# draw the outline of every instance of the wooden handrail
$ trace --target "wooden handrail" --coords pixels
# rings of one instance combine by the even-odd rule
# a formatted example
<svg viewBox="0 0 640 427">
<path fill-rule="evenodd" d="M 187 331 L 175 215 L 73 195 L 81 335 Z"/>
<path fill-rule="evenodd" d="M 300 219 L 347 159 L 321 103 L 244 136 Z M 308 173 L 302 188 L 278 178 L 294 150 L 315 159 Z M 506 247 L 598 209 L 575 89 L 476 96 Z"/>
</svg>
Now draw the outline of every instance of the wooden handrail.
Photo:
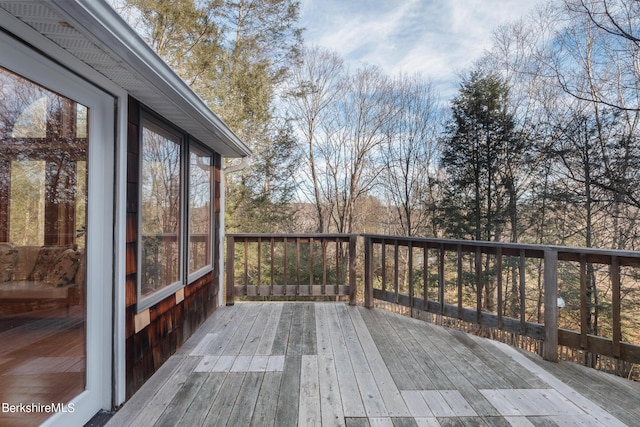
<svg viewBox="0 0 640 427">
<path fill-rule="evenodd" d="M 621 303 L 621 267 L 640 267 L 640 252 L 589 248 L 364 234 L 271 234 L 229 233 L 227 237 L 226 286 L 227 304 L 233 305 L 236 295 L 269 297 L 348 296 L 351 304 L 355 304 L 357 293 L 357 265 L 361 265 L 364 305 L 372 309 L 376 300 L 386 301 L 438 316 L 531 338 L 542 343 L 541 354 L 546 360 L 558 360 L 559 347 L 570 348 L 640 364 L 640 346 L 623 341 Z M 587 267 L 594 264 L 610 266 L 612 334 L 608 337 L 588 334 Z M 559 328 L 558 288 L 559 268 L 568 263 L 577 263 L 579 267 L 580 328 L 576 331 Z M 540 324 L 530 320 L 525 298 L 526 281 L 533 273 L 527 269 L 527 261 L 532 259 L 540 261 L 543 311 Z M 511 287 L 505 290 L 503 274 L 510 272 Z M 244 274 L 236 278 L 236 265 Z M 359 240 L 364 249 L 361 253 L 357 251 Z"/>
<path fill-rule="evenodd" d="M 355 305 L 357 293 L 356 274 L 357 250 L 357 235 L 341 234 L 267 234 L 227 233 L 226 279 L 226 305 L 234 305 L 236 295 L 254 297 L 287 297 L 300 296 L 315 297 L 348 296 L 351 305 Z M 244 273 L 242 284 L 237 284 L 235 272 L 237 249 L 241 247 Z M 333 266 L 329 259 L 329 249 L 335 253 L 335 267 L 332 272 L 335 282 L 328 284 L 328 272 Z M 314 278 L 314 267 L 321 265 L 320 280 Z M 288 245 L 294 245 L 295 257 L 289 257 Z M 308 281 L 301 283 L 301 275 L 308 272 Z M 263 259 L 266 255 L 267 270 L 263 271 Z M 268 285 L 263 283 L 263 273 L 267 274 Z M 250 256 L 251 247 L 255 247 L 255 252 Z M 302 245 L 308 245 L 308 250 L 302 250 Z M 269 246 L 268 251 L 262 251 L 265 245 Z M 292 266 L 295 271 L 292 275 L 289 271 Z M 255 254 L 255 265 L 250 266 L 253 260 Z M 281 273 L 275 272 L 282 265 Z M 243 245 L 236 245 L 237 241 Z"/>
<path fill-rule="evenodd" d="M 564 346 L 640 364 L 640 346 L 622 341 L 621 288 L 620 270 L 622 266 L 640 267 L 640 252 L 618 250 L 478 241 L 439 239 L 378 235 L 364 235 L 365 277 L 365 306 L 373 307 L 372 299 L 378 299 L 465 322 L 502 330 L 517 335 L 529 337 L 543 342 L 541 354 L 546 360 L 557 361 L 559 346 Z M 610 265 L 612 334 L 610 338 L 588 334 L 586 327 L 587 312 L 585 267 L 588 263 Z M 580 285 L 580 332 L 558 328 L 558 270 L 560 262 L 579 262 L 581 272 Z M 526 259 L 537 259 L 543 262 L 544 323 L 540 324 L 527 320 L 525 293 Z M 425 288 L 421 299 L 415 297 L 412 260 L 414 248 L 421 248 L 423 255 L 423 286 L 428 280 L 428 251 L 438 251 L 438 293 L 437 298 L 430 300 Z M 504 316 L 503 273 L 503 257 L 517 258 L 518 275 L 514 279 L 517 285 L 519 313 L 517 318 Z M 496 270 L 497 310 L 488 311 L 483 305 L 483 288 L 487 283 L 482 264 L 483 257 L 496 257 L 492 267 Z M 475 261 L 471 269 L 474 273 L 475 301 L 474 308 L 464 307 L 464 255 L 475 256 Z M 398 247 L 406 251 L 409 282 L 405 294 L 398 291 Z M 454 304 L 445 302 L 447 283 L 447 254 L 455 259 L 454 287 L 457 291 Z M 374 288 L 374 249 L 380 247 L 381 270 L 380 287 Z M 387 278 L 388 265 L 387 248 L 393 247 L 393 283 L 390 287 Z"/>
</svg>

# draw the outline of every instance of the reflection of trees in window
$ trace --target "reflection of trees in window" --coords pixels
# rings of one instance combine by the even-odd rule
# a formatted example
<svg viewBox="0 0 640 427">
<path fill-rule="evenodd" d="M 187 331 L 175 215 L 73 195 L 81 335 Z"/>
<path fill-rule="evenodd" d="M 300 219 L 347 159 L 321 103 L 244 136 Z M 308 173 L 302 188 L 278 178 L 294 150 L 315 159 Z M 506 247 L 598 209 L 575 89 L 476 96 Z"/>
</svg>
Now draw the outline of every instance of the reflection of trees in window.
<svg viewBox="0 0 640 427">
<path fill-rule="evenodd" d="M 86 225 L 86 165 L 88 122 L 89 112 L 87 108 L 69 99 L 56 94 L 0 67 L 0 136 L 1 140 L 0 165 L 0 242 L 9 240 L 22 245 L 85 245 L 77 239 L 83 235 Z"/>
<path fill-rule="evenodd" d="M 21 245 L 44 245 L 44 217 L 45 199 L 44 195 L 45 183 L 45 161 L 18 160 L 11 163 L 11 184 L 10 235 L 10 242 Z"/>
<path fill-rule="evenodd" d="M 180 276 L 179 265 L 180 254 L 179 247 L 180 201 L 181 176 L 180 163 L 181 153 L 179 139 L 153 124 L 146 121 L 142 132 L 141 200 L 141 221 L 143 246 L 142 263 L 142 275 L 143 279 L 142 294 L 146 295 L 178 281 Z"/>
<path fill-rule="evenodd" d="M 212 159 L 211 155 L 195 147 L 190 147 L 189 167 L 189 273 L 193 272 L 211 264 L 211 220 L 212 180 Z"/>
</svg>

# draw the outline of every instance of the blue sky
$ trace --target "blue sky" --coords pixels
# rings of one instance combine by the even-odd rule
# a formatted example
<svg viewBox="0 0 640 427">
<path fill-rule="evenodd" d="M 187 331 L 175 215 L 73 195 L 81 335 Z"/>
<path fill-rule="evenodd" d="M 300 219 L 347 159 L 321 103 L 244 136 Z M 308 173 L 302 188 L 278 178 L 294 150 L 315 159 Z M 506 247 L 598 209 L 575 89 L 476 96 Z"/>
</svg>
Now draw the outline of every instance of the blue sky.
<svg viewBox="0 0 640 427">
<path fill-rule="evenodd" d="M 308 45 L 318 45 L 337 51 L 353 68 L 365 63 L 379 66 L 389 74 L 421 72 L 433 81 L 437 89 L 444 98 L 449 98 L 457 92 L 459 72 L 470 66 L 490 45 L 492 31 L 499 26 L 526 15 L 539 1 L 523 0 L 301 0 L 301 23 L 306 29 L 303 37 Z"/>
</svg>

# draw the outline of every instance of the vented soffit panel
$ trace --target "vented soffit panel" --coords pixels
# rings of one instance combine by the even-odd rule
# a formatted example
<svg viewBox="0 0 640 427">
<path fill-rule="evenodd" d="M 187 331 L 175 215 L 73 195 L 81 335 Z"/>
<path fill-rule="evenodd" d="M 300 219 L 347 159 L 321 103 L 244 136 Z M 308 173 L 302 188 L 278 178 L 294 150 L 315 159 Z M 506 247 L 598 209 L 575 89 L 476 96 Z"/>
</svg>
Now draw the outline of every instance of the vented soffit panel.
<svg viewBox="0 0 640 427">
<path fill-rule="evenodd" d="M 101 0 L 4 1 L 0 0 L 0 7 L 8 12 L 125 90 L 132 96 L 225 157 L 246 157 L 252 152 L 231 130 L 137 34 L 108 4 Z"/>
</svg>

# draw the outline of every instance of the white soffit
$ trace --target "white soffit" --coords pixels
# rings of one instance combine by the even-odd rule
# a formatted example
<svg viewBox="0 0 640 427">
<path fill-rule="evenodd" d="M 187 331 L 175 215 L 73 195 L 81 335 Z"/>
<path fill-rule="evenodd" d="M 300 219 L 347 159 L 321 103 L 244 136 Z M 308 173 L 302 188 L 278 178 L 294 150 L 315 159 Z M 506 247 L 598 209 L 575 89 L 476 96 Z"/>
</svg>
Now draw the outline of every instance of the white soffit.
<svg viewBox="0 0 640 427">
<path fill-rule="evenodd" d="M 0 7 L 19 19 L 124 89 L 135 98 L 216 151 L 226 157 L 244 157 L 250 155 L 250 150 L 228 127 L 188 86 L 126 23 L 105 1 L 99 0 L 4 1 L 0 0 Z"/>
</svg>

